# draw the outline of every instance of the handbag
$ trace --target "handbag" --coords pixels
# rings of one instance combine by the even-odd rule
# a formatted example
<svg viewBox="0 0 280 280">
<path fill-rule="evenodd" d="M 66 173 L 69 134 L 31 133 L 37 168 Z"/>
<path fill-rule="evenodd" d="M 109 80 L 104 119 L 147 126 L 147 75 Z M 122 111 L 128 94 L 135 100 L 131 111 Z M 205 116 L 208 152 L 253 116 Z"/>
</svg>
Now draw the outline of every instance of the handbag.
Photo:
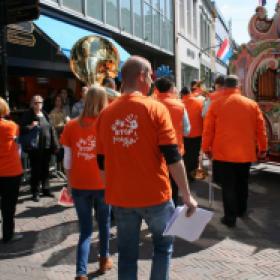
<svg viewBox="0 0 280 280">
<path fill-rule="evenodd" d="M 20 135 L 19 139 L 19 143 L 21 146 L 22 150 L 26 152 L 31 150 L 38 149 L 39 147 L 40 128 L 41 127 L 36 126 L 31 129 L 27 133 Z"/>
</svg>

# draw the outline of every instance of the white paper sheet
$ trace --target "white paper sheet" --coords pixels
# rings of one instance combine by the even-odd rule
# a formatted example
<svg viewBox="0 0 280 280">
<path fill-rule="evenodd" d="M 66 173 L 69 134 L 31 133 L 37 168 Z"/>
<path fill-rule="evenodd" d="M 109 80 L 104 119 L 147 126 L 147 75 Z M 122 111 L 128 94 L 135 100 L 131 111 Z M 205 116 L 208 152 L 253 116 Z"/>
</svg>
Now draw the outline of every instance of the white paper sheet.
<svg viewBox="0 0 280 280">
<path fill-rule="evenodd" d="M 189 218 L 185 216 L 186 211 L 187 209 L 185 205 L 181 207 L 177 207 L 166 228 L 163 235 L 169 235 L 176 236 L 188 241 L 192 242 L 198 240 L 202 232 L 213 216 L 213 212 L 203 209 L 197 208 L 195 213 Z"/>
</svg>

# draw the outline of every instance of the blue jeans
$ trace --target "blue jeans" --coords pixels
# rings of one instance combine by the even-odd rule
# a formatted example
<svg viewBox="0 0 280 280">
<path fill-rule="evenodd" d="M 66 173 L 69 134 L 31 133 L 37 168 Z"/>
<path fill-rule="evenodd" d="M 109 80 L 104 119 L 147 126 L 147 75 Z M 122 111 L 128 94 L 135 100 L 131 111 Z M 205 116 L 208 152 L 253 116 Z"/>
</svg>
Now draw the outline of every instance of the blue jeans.
<svg viewBox="0 0 280 280">
<path fill-rule="evenodd" d="M 99 230 L 100 245 L 99 252 L 101 257 L 105 257 L 109 255 L 109 241 L 110 219 L 110 213 L 111 209 L 110 206 L 105 204 L 104 199 L 104 190 L 82 190 L 72 189 L 72 194 L 79 222 L 79 227 L 80 233 L 78 246 L 77 251 L 77 257 L 76 272 L 77 276 L 87 275 L 88 257 L 89 259 L 91 237 L 93 229 L 93 220 L 92 213 L 93 203 L 96 202 L 97 208 L 97 219 Z"/>
<path fill-rule="evenodd" d="M 151 275 L 150 280 L 165 280 L 169 279 L 169 266 L 171 257 L 173 250 L 173 238 L 169 236 L 164 236 L 162 235 L 166 226 L 174 211 L 174 205 L 172 201 L 169 201 L 156 206 L 140 208 L 131 208 L 113 207 L 116 220 L 118 235 L 118 250 L 119 254 L 118 265 L 118 280 L 133 280 L 137 279 L 137 263 L 139 252 L 139 238 L 142 219 L 144 219 L 148 226 L 148 228 L 152 234 L 154 248 Z"/>
</svg>

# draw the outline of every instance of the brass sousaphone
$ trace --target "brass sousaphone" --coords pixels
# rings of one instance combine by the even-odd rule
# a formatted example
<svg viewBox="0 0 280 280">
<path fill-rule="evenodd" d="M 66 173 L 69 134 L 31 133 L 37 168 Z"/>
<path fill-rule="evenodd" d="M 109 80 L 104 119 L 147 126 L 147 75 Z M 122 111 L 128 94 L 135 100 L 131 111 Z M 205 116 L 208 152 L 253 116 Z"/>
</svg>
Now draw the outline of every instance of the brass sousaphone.
<svg viewBox="0 0 280 280">
<path fill-rule="evenodd" d="M 77 41 L 72 48 L 71 52 L 70 63 L 70 67 L 75 76 L 81 81 L 88 86 L 94 85 L 101 85 L 104 78 L 108 77 L 115 78 L 118 74 L 118 68 L 120 60 L 119 56 L 118 51 L 114 45 L 108 40 L 100 36 L 96 35 L 92 35 L 81 38 Z M 108 88 L 105 89 L 110 99 L 113 99 L 120 95 L 118 92 Z"/>
</svg>

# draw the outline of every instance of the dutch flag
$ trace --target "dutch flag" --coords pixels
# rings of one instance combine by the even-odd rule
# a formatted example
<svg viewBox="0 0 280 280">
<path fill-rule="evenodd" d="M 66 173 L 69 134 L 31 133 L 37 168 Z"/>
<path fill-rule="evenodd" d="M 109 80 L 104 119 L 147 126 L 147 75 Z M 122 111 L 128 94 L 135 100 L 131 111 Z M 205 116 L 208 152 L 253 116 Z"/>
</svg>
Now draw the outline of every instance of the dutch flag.
<svg viewBox="0 0 280 280">
<path fill-rule="evenodd" d="M 218 49 L 217 57 L 225 63 L 227 63 L 228 60 L 232 57 L 233 53 L 233 51 L 230 45 L 230 43 L 229 39 L 225 39 L 222 43 L 219 50 Z"/>
</svg>

